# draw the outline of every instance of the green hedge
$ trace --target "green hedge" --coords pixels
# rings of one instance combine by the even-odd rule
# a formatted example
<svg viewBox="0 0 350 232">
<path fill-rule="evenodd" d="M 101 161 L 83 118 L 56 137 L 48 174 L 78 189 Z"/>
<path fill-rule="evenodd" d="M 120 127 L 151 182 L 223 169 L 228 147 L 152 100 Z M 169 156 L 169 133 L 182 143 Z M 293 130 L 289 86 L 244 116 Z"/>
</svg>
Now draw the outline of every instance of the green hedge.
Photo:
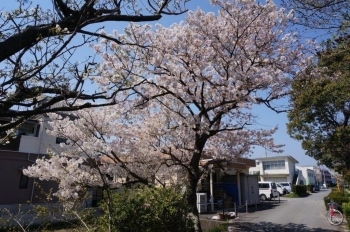
<svg viewBox="0 0 350 232">
<path fill-rule="evenodd" d="M 350 194 L 346 191 L 338 191 L 338 189 L 336 188 L 332 188 L 331 193 L 327 196 L 324 198 L 324 202 L 327 209 L 328 211 L 328 203 L 332 200 L 341 206 L 341 207 L 339 210 L 343 213 L 345 218 L 347 222 L 347 226 L 350 227 Z"/>
<path fill-rule="evenodd" d="M 307 186 L 307 191 L 309 192 L 313 192 L 315 185 L 311 184 L 310 184 L 308 185 Z"/>
<path fill-rule="evenodd" d="M 342 204 L 342 208 L 347 224 L 348 228 L 350 225 L 350 202 L 345 202 Z"/>
<path fill-rule="evenodd" d="M 327 210 L 328 210 L 328 203 L 332 200 L 341 206 L 342 206 L 343 203 L 346 203 L 350 201 L 350 197 L 349 193 L 344 192 L 346 191 L 341 191 L 339 192 L 337 188 L 332 188 L 331 193 L 327 196 L 324 198 L 324 202 Z M 342 209 L 338 209 L 341 211 L 342 211 Z"/>
<path fill-rule="evenodd" d="M 293 192 L 298 195 L 301 196 L 305 195 L 307 191 L 307 186 L 305 185 L 293 185 L 292 188 L 292 192 Z"/>
</svg>

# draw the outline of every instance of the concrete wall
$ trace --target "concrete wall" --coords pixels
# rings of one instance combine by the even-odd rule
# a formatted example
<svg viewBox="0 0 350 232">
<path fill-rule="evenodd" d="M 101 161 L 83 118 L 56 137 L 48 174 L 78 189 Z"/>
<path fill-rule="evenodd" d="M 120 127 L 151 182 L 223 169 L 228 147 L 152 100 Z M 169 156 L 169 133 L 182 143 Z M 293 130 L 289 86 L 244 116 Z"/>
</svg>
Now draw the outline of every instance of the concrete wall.
<svg viewBox="0 0 350 232">
<path fill-rule="evenodd" d="M 39 132 L 38 137 L 33 136 L 23 135 L 21 137 L 19 149 L 20 152 L 28 153 L 43 154 L 47 154 L 47 149 L 50 148 L 55 150 L 59 150 L 61 149 L 59 144 L 56 144 L 56 137 L 50 135 L 46 132 L 46 128 L 50 128 L 46 118 L 44 121 L 40 122 L 40 128 Z"/>
<path fill-rule="evenodd" d="M 32 203 L 38 203 L 43 202 L 46 200 L 44 195 L 41 194 L 41 190 L 37 187 L 33 185 L 34 179 L 30 178 L 29 177 L 27 186 L 20 188 L 20 184 L 22 172 L 22 169 L 32 165 L 34 160 L 38 157 L 38 155 L 11 151 L 0 150 L 0 205 L 17 204 L 24 204 L 29 203 L 32 199 Z M 42 190 L 46 192 L 51 188 L 57 189 L 57 185 L 52 182 L 42 181 L 40 182 L 36 181 L 42 186 Z"/>
<path fill-rule="evenodd" d="M 257 171 L 260 172 L 261 181 L 267 181 L 284 182 L 288 182 L 292 183 L 295 173 L 295 160 L 289 156 L 276 156 L 274 157 L 265 157 L 256 159 L 256 160 L 259 164 L 256 165 L 256 167 L 250 168 L 249 171 L 250 174 L 256 174 Z M 263 167 L 263 162 L 270 161 L 281 161 L 282 159 L 285 163 L 285 167 L 284 169 L 264 170 Z"/>
<path fill-rule="evenodd" d="M 315 177 L 315 173 L 313 169 L 310 169 L 310 167 L 298 167 L 296 168 L 300 171 L 298 177 L 298 183 L 296 184 L 301 184 L 300 180 L 302 180 L 302 183 L 305 185 L 311 184 L 314 185 L 316 184 Z"/>
<path fill-rule="evenodd" d="M 293 181 L 293 179 L 296 173 L 295 164 L 295 163 L 288 159 L 286 159 L 286 167 L 288 162 L 288 168 L 289 174 L 287 178 L 287 182 L 292 183 Z"/>
</svg>

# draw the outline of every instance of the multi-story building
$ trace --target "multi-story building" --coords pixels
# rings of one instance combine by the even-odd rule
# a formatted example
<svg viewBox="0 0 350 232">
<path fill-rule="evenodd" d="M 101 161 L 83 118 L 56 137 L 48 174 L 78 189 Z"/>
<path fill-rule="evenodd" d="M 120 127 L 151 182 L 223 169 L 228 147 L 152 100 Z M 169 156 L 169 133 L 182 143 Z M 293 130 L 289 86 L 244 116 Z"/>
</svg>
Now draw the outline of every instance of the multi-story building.
<svg viewBox="0 0 350 232">
<path fill-rule="evenodd" d="M 326 169 L 321 169 L 322 175 L 322 183 L 327 185 L 332 184 L 332 176 L 330 172 Z"/>
<path fill-rule="evenodd" d="M 47 134 L 46 129 L 48 126 L 48 117 L 43 116 L 36 119 L 28 120 L 19 126 L 16 132 L 16 136 L 10 138 L 8 143 L 0 142 L 0 185 L 2 186 L 0 192 L 0 205 L 32 203 L 36 203 L 44 201 L 45 197 L 42 193 L 52 188 L 57 188 L 56 183 L 45 181 L 40 181 L 36 179 L 29 178 L 22 173 L 22 170 L 33 164 L 37 159 L 47 155 L 47 148 L 60 149 L 59 143 L 63 140 Z M 4 124 L 9 122 L 10 118 L 0 118 L 0 124 Z M 3 141 L 7 134 L 3 131 L 0 135 L 0 141 Z"/>
<path fill-rule="evenodd" d="M 298 171 L 298 175 L 297 179 L 296 184 L 303 185 L 316 185 L 316 177 L 315 173 L 314 168 L 313 166 L 306 166 L 302 167 L 300 166 L 296 166 L 296 168 Z"/>
<path fill-rule="evenodd" d="M 299 162 L 291 156 L 273 156 L 275 157 L 270 157 L 256 158 L 256 167 L 254 167 L 249 169 L 250 174 L 259 174 L 262 181 L 268 181 L 283 182 L 296 183 L 296 170 L 295 165 Z"/>
</svg>

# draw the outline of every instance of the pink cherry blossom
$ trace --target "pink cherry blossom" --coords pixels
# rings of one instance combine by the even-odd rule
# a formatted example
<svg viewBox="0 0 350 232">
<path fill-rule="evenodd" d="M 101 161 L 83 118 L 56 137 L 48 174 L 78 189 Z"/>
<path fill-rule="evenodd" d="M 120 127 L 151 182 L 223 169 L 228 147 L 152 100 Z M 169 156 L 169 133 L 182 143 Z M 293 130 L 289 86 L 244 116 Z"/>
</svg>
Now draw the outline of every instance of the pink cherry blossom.
<svg viewBox="0 0 350 232">
<path fill-rule="evenodd" d="M 126 86 L 132 88 L 115 96 L 116 105 L 97 109 L 86 109 L 76 113 L 77 120 L 60 119 L 60 116 L 52 115 L 52 135 L 68 138 L 67 144 L 62 144 L 64 151 L 56 154 L 50 159 L 37 161 L 36 165 L 25 171 L 27 175 L 44 179 L 57 180 L 60 184 L 59 197 L 69 199 L 84 186 L 101 186 L 120 187 L 127 180 L 137 180 L 145 184 L 163 184 L 177 182 L 188 186 L 189 199 L 193 199 L 197 183 L 208 168 L 200 165 L 200 160 L 204 154 L 215 160 L 233 161 L 238 157 L 247 156 L 252 150 L 252 146 L 263 146 L 280 153 L 281 145 L 274 144 L 272 137 L 277 128 L 265 130 L 259 129 L 251 109 L 258 104 L 264 104 L 270 107 L 270 102 L 288 94 L 292 78 L 300 72 L 307 59 L 296 33 L 288 31 L 288 22 L 293 18 L 269 0 L 264 6 L 253 0 L 211 0 L 212 4 L 221 7 L 218 13 L 206 13 L 199 9 L 189 13 L 186 21 L 168 27 L 130 24 L 124 34 L 114 34 L 121 41 L 139 46 L 127 45 L 121 46 L 113 42 L 103 41 L 95 46 L 96 52 L 100 53 L 103 61 L 100 67 L 101 75 L 95 78 L 105 91 Z M 106 174 L 113 176 L 113 180 L 106 178 Z"/>
</svg>

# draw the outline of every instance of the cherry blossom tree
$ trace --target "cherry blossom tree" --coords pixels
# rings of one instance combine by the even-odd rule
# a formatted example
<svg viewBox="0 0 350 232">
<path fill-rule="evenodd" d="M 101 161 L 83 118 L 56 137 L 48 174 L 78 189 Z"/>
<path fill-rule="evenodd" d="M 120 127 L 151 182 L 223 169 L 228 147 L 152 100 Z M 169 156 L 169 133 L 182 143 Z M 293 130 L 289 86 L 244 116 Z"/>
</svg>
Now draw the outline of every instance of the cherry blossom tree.
<svg viewBox="0 0 350 232">
<path fill-rule="evenodd" d="M 293 9 L 298 19 L 296 23 L 300 25 L 308 28 L 308 30 L 313 29 L 319 30 L 318 33 L 314 33 L 314 36 L 318 35 L 319 36 L 323 34 L 342 35 L 347 35 L 349 32 L 349 18 L 348 11 L 350 4 L 349 0 L 321 0 L 317 1 L 303 0 L 281 0 L 281 4 L 288 9 Z"/>
<path fill-rule="evenodd" d="M 99 28 L 103 28 L 109 21 L 119 25 L 125 22 L 136 22 L 155 21 L 161 19 L 162 15 L 176 15 L 185 12 L 187 1 L 161 0 L 65 0 L 37 1 L 17 0 L 3 6 L 0 13 L 0 62 L 1 66 L 0 75 L 0 118 L 10 118 L 0 123 L 0 131 L 5 131 L 16 127 L 29 118 L 44 113 L 62 111 L 72 111 L 89 107 L 113 104 L 113 92 L 129 87 L 123 85 L 126 80 L 119 80 L 109 92 L 89 92 L 88 89 L 91 85 L 90 76 L 96 75 L 95 71 L 98 64 L 92 51 L 88 55 L 86 46 L 102 37 L 120 43 L 116 38 L 109 38 L 98 33 Z M 88 101 L 81 105 L 76 104 L 76 99 L 82 99 Z"/>
<path fill-rule="evenodd" d="M 152 185 L 172 180 L 179 182 L 186 187 L 185 196 L 191 208 L 190 216 L 197 222 L 195 230 L 201 231 L 196 204 L 196 189 L 198 182 L 208 168 L 215 163 L 229 162 L 248 154 L 255 145 L 266 147 L 279 153 L 281 146 L 274 144 L 271 136 L 277 128 L 265 130 L 257 128 L 257 120 L 252 112 L 254 105 L 262 105 L 279 112 L 272 102 L 288 94 L 291 80 L 307 63 L 307 59 L 296 33 L 288 31 L 288 22 L 293 18 L 270 1 L 263 5 L 252 0 L 211 0 L 212 4 L 220 8 L 218 14 L 206 13 L 199 9 L 189 13 L 186 21 L 167 28 L 157 24 L 155 29 L 148 25 L 130 24 L 124 35 L 112 34 L 124 44 L 139 44 L 140 46 L 121 46 L 112 41 L 103 40 L 93 48 L 102 56 L 103 62 L 100 68 L 102 78 L 98 78 L 102 91 L 110 88 L 116 79 L 129 76 L 129 81 L 137 83 L 128 91 L 119 92 L 116 96 L 117 105 L 96 110 L 86 109 L 75 113 L 77 118 L 73 121 L 58 115 L 52 115 L 52 135 L 68 138 L 67 144 L 62 144 L 64 151 L 48 160 L 39 160 L 36 165 L 27 169 L 25 174 L 43 179 L 52 179 L 60 182 L 59 196 L 69 198 L 85 186 L 99 186 L 104 188 L 119 187 L 127 180 Z M 204 164 L 199 161 L 204 157 L 211 157 L 210 161 Z M 112 181 L 107 178 L 106 174 L 116 177 Z"/>
</svg>

